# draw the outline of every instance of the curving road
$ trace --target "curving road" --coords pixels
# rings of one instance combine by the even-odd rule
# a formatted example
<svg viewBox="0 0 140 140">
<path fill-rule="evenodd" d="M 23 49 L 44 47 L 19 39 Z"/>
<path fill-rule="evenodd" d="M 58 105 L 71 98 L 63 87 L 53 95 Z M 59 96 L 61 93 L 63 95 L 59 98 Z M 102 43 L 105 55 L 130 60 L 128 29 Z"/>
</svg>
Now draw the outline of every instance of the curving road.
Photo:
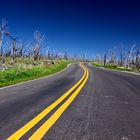
<svg viewBox="0 0 140 140">
<path fill-rule="evenodd" d="M 23 84 L 11 87 L 0 89 L 0 140 L 10 139 L 17 140 L 19 135 L 18 133 L 19 131 L 22 136 L 19 138 L 24 140 L 28 139 L 32 140 L 33 139 L 37 140 L 41 138 L 44 140 L 114 140 L 139 140 L 140 138 L 140 76 L 137 75 L 119 72 L 103 69 L 98 68 L 94 68 L 88 64 L 85 64 L 84 68 L 83 68 L 77 64 L 72 64 L 68 69 L 63 72 L 56 75 L 50 77 L 37 80 Z M 66 93 L 69 95 L 59 103 L 58 103 L 57 99 L 62 97 Z M 42 111 L 46 112 L 50 110 L 44 117 Z M 37 116 L 38 118 L 36 119 L 29 124 L 30 121 Z M 51 104 L 52 109 L 48 109 Z M 42 119 L 38 121 L 40 116 Z M 37 124 L 34 123 L 37 119 Z"/>
</svg>

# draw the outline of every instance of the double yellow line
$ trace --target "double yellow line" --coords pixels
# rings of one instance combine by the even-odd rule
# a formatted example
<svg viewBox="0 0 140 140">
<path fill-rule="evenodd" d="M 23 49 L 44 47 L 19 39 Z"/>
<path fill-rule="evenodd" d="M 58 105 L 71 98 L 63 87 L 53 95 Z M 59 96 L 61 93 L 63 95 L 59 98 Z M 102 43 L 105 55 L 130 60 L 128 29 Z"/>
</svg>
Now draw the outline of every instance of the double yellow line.
<svg viewBox="0 0 140 140">
<path fill-rule="evenodd" d="M 89 73 L 87 69 L 82 65 L 80 64 L 84 71 L 84 73 L 80 80 L 74 85 L 65 93 L 53 103 L 45 109 L 39 114 L 26 124 L 21 128 L 11 135 L 7 140 L 17 140 L 19 139 L 27 132 L 33 127 L 40 121 L 51 111 L 58 105 L 69 95 L 72 93 L 72 95 L 56 110 L 45 123 L 40 126 L 39 129 L 37 129 L 29 139 L 30 140 L 40 140 L 47 132 L 53 125 L 58 119 L 67 108 L 72 102 L 76 97 L 83 87 L 87 81 L 88 79 Z"/>
</svg>

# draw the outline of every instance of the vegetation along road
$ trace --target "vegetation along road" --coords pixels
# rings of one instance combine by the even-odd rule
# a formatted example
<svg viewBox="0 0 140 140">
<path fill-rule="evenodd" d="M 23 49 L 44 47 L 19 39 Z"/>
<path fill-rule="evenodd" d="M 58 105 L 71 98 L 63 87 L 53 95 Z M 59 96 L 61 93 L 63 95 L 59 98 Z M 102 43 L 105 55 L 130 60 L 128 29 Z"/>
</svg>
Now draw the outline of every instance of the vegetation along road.
<svg viewBox="0 0 140 140">
<path fill-rule="evenodd" d="M 87 63 L 81 64 L 76 63 L 69 66 L 69 68 L 58 74 L 45 78 L 22 84 L 0 89 L 0 140 L 15 140 L 22 139 L 37 140 L 41 139 L 54 140 L 95 140 L 140 140 L 140 134 L 139 132 L 140 128 L 140 76 L 138 75 L 131 74 L 93 67 Z"/>
</svg>

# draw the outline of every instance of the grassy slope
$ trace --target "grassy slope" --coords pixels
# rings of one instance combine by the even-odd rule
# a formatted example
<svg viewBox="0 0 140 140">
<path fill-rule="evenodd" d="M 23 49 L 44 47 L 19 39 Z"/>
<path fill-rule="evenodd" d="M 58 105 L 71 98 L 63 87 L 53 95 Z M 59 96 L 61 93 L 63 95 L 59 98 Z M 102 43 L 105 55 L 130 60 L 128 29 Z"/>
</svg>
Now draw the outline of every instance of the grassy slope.
<svg viewBox="0 0 140 140">
<path fill-rule="evenodd" d="M 71 61 L 63 61 L 65 60 L 61 61 L 60 62 L 55 64 L 56 65 L 47 66 L 49 65 L 42 65 L 31 67 L 25 68 L 19 67 L 21 68 L 12 68 L 4 71 L 0 71 L 0 87 L 2 87 L 14 84 L 25 81 L 29 80 L 34 79 L 45 76 L 55 73 L 64 69 L 70 62 Z"/>
<path fill-rule="evenodd" d="M 93 66 L 96 67 L 102 67 L 114 70 L 127 71 L 132 72 L 136 72 L 134 70 L 126 68 L 122 68 L 110 65 L 103 66 L 105 65 L 101 64 L 97 64 L 93 63 Z"/>
</svg>

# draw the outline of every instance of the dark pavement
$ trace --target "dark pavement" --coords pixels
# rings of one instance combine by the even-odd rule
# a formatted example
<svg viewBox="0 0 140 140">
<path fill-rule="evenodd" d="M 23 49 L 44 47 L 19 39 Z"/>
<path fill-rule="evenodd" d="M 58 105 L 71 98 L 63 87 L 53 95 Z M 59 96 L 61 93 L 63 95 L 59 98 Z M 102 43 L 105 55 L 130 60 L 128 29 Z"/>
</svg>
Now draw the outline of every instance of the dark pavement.
<svg viewBox="0 0 140 140">
<path fill-rule="evenodd" d="M 140 76 L 131 74 L 113 71 L 104 69 L 94 68 L 88 65 L 86 65 L 89 71 L 89 78 L 86 84 L 82 90 L 75 99 L 58 120 L 51 128 L 46 134 L 43 139 L 50 140 L 140 140 Z M 0 89 L 0 140 L 4 140 L 13 133 L 20 128 L 53 102 L 70 88 L 81 78 L 83 74 L 83 70 L 77 64 L 73 64 L 64 72 L 54 76 L 38 80 L 21 85 L 4 89 Z M 22 137 L 22 139 L 27 139 L 51 114 L 47 117 L 34 128 L 30 130 L 28 134 Z"/>
</svg>

